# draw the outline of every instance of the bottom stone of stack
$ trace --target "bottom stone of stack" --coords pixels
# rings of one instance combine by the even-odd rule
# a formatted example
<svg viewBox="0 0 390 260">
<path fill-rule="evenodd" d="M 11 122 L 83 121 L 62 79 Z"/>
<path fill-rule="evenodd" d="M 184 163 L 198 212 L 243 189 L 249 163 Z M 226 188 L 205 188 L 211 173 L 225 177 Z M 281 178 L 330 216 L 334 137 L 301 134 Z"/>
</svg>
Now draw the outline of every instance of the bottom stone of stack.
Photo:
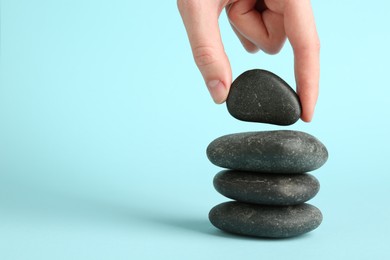
<svg viewBox="0 0 390 260">
<path fill-rule="evenodd" d="M 320 210 L 312 205 L 306 203 L 290 206 L 281 206 L 259 205 L 234 201 L 229 201 L 218 205 L 211 209 L 209 216 L 210 222 L 216 227 L 224 231 L 236 234 L 249 236 L 269 238 L 286 238 L 301 235 L 316 229 L 322 223 L 322 215 Z"/>
</svg>

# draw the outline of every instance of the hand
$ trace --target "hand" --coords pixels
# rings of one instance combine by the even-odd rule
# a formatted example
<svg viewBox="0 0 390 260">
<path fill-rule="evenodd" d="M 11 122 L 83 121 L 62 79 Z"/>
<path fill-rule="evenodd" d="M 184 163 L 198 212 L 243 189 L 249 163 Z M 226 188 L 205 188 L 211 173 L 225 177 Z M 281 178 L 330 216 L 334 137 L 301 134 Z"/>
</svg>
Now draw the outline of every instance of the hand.
<svg viewBox="0 0 390 260">
<path fill-rule="evenodd" d="M 302 110 L 301 120 L 311 122 L 318 95 L 319 81 L 319 55 L 320 45 L 312 10 L 310 0 L 199 0 L 178 0 L 178 7 L 186 28 L 195 61 L 215 102 L 222 103 L 226 100 L 232 80 L 232 74 L 230 64 L 223 47 L 218 24 L 218 17 L 225 7 L 230 22 L 234 31 L 247 51 L 254 52 L 261 50 L 270 54 L 274 54 L 280 51 L 287 37 L 292 46 L 294 53 L 295 73 L 297 92 L 301 100 Z"/>
</svg>

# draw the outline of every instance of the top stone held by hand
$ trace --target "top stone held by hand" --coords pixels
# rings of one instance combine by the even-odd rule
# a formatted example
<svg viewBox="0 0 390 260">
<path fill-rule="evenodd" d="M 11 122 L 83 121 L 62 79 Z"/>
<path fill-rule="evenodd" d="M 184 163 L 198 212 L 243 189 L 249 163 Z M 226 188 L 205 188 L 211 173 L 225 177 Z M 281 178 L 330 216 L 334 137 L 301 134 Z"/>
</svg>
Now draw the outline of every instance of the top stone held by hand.
<svg viewBox="0 0 390 260">
<path fill-rule="evenodd" d="M 226 102 L 229 113 L 237 119 L 244 121 L 266 123 L 278 125 L 290 125 L 295 123 L 301 116 L 301 107 L 299 98 L 293 89 L 282 79 L 271 72 L 265 70 L 256 69 L 247 71 L 242 74 L 233 82 Z"/>
</svg>

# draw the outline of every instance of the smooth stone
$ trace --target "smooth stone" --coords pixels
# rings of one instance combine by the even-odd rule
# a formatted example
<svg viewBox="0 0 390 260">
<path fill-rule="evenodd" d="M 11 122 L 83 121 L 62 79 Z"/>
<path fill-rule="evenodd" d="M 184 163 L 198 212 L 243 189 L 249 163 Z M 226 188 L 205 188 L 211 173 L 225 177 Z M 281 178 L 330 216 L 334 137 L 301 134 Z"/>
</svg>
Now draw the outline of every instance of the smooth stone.
<svg viewBox="0 0 390 260">
<path fill-rule="evenodd" d="M 290 125 L 296 122 L 301 117 L 301 107 L 299 97 L 291 87 L 281 78 L 269 71 L 258 69 L 254 69 L 245 72 L 235 79 L 231 86 L 226 102 L 229 113 L 237 119 L 245 121 L 266 123 L 278 125 Z"/>
<path fill-rule="evenodd" d="M 309 204 L 304 203 L 292 206 L 275 206 L 259 205 L 232 201 L 220 204 L 211 209 L 209 216 L 210 222 L 216 227 L 224 231 L 236 234 L 259 237 L 278 238 L 285 238 L 300 235 L 311 231 L 317 228 L 322 223 L 322 215 L 319 209 Z"/>
<path fill-rule="evenodd" d="M 232 199 L 243 202 L 268 205 L 293 205 L 300 204 L 309 200 L 317 194 L 320 188 L 320 183 L 315 177 L 309 174 L 286 174 L 264 173 L 249 172 L 229 170 L 225 170 L 218 173 L 214 178 L 213 183 L 216 190 L 221 194 Z"/>
<path fill-rule="evenodd" d="M 280 130 L 278 131 L 270 131 L 250 132 L 231 134 L 220 137 L 211 142 L 207 148 L 207 155 L 210 161 L 214 164 L 221 167 L 235 170 L 250 171 L 269 173 L 303 173 L 315 170 L 321 167 L 327 160 L 328 156 L 328 152 L 326 148 L 318 139 L 313 136 L 303 132 L 287 130 Z"/>
</svg>

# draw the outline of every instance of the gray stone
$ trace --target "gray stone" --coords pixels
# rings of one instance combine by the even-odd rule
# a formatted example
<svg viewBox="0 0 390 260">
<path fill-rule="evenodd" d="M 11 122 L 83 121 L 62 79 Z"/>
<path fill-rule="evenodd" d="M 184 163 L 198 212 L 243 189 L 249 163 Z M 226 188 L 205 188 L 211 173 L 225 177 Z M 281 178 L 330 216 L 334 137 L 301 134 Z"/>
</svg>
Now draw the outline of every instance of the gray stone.
<svg viewBox="0 0 390 260">
<path fill-rule="evenodd" d="M 284 174 L 247 172 L 241 171 L 225 170 L 218 173 L 214 178 L 213 184 L 216 190 L 223 195 L 232 199 L 243 202 L 268 205 L 296 205 L 307 201 L 314 197 L 318 193 L 320 186 L 319 181 L 313 176 L 309 174 Z"/>
<path fill-rule="evenodd" d="M 282 79 L 271 72 L 264 70 L 257 69 L 246 71 L 234 80 L 231 86 L 227 100 L 226 99 L 227 108 L 230 114 L 237 119 L 245 121 L 267 123 L 279 125 L 290 125 L 296 122 L 301 117 L 301 107 L 299 98 L 293 89 Z"/>
<path fill-rule="evenodd" d="M 221 167 L 235 170 L 252 171 L 268 173 L 303 173 L 315 170 L 322 166 L 327 161 L 328 155 L 326 147 L 316 138 L 304 132 L 285 130 L 271 131 L 249 132 L 226 135 L 218 138 L 211 142 L 207 149 L 207 155 L 210 161 L 214 164 Z"/>
<path fill-rule="evenodd" d="M 260 237 L 277 238 L 283 238 L 297 236 L 311 231 L 317 228 L 322 223 L 322 215 L 319 209 L 309 204 L 305 203 L 293 206 L 272 206 L 251 204 L 233 201 L 220 204 L 211 209 L 209 216 L 211 223 L 216 227 L 224 231 L 241 235 Z"/>
</svg>

